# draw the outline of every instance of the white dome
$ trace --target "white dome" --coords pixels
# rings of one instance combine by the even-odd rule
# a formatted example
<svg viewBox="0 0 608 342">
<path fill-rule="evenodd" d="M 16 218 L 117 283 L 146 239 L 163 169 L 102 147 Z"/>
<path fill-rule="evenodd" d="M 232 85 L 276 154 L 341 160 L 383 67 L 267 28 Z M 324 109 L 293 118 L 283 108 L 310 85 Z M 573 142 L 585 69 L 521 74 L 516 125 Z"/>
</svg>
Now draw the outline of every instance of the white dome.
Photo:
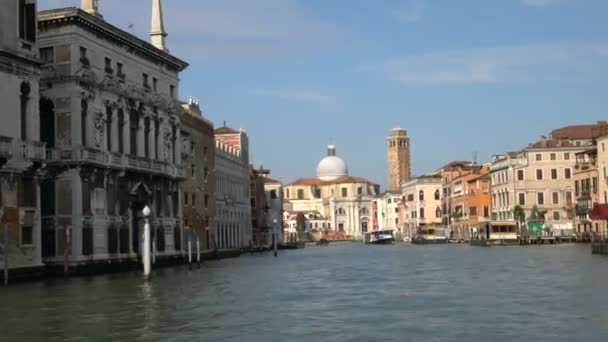
<svg viewBox="0 0 608 342">
<path fill-rule="evenodd" d="M 336 148 L 333 144 L 328 147 L 328 156 L 320 161 L 317 167 L 317 177 L 324 181 L 329 181 L 334 180 L 342 176 L 348 175 L 348 169 L 345 161 L 335 155 Z"/>
</svg>

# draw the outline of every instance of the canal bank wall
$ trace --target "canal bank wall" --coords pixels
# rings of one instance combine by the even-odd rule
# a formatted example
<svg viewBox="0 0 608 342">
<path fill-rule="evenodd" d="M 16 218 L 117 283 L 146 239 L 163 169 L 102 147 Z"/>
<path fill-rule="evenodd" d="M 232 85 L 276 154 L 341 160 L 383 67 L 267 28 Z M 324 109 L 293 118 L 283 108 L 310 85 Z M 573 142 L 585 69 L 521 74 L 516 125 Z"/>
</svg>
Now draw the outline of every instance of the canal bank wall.
<svg viewBox="0 0 608 342">
<path fill-rule="evenodd" d="M 59 264 L 49 265 L 45 265 L 38 267 L 8 269 L 8 274 L 9 284 L 35 281 L 53 278 L 81 276 L 88 276 L 126 272 L 141 271 L 143 268 L 141 258 L 123 258 L 125 259 L 101 260 L 94 260 L 83 263 L 69 265 L 67 275 L 64 271 L 64 266 Z M 172 267 L 184 266 L 189 264 L 188 254 L 156 257 L 155 261 L 152 266 L 153 269 Z M 248 252 L 248 250 L 230 249 L 232 250 L 205 251 L 201 253 L 201 262 L 238 257 L 242 254 Z M 197 254 L 192 252 L 191 267 L 197 267 Z M 4 283 L 4 274 L 0 271 L 0 284 Z"/>
</svg>

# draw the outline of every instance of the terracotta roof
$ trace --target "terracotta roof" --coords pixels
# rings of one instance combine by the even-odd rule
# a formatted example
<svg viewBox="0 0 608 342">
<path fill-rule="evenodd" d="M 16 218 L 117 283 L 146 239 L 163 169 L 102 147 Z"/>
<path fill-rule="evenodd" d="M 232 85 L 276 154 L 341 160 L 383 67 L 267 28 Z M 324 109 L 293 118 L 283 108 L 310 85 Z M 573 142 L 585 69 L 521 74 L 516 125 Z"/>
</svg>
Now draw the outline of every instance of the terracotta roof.
<svg viewBox="0 0 608 342">
<path fill-rule="evenodd" d="M 227 126 L 223 126 L 215 129 L 215 131 L 214 131 L 216 135 L 227 134 L 236 134 L 240 132 L 238 131 L 237 131 Z"/>
<path fill-rule="evenodd" d="M 441 170 L 448 169 L 452 168 L 459 167 L 463 168 L 472 166 L 473 163 L 469 161 L 455 160 L 445 165 L 440 168 Z"/>
<path fill-rule="evenodd" d="M 608 122 L 604 121 L 599 121 L 595 124 L 579 125 L 572 125 L 563 127 L 556 129 L 551 132 L 551 137 L 554 139 L 592 139 L 600 136 L 604 134 L 608 131 Z"/>
<path fill-rule="evenodd" d="M 466 181 L 470 183 L 480 179 L 484 179 L 489 180 L 490 178 L 490 173 L 488 172 L 481 174 Z"/>
<path fill-rule="evenodd" d="M 286 185 L 294 185 L 315 185 L 319 186 L 324 185 L 338 184 L 351 183 L 364 183 L 372 185 L 379 185 L 364 178 L 359 177 L 347 176 L 342 176 L 334 180 L 328 181 L 324 181 L 316 177 L 312 178 L 301 178 L 294 181 Z"/>
<path fill-rule="evenodd" d="M 560 148 L 569 147 L 576 147 L 574 144 L 567 140 L 563 139 L 545 139 L 538 141 L 539 142 L 529 144 L 527 148 L 530 149 Z"/>
</svg>

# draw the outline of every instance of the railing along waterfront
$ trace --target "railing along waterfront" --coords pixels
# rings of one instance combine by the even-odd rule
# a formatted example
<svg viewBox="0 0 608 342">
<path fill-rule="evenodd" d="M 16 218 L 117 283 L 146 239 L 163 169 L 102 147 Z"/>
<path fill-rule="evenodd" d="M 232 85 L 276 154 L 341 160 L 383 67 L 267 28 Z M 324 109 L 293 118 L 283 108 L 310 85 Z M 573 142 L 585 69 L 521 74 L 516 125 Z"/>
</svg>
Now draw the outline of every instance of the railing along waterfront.
<svg viewBox="0 0 608 342">
<path fill-rule="evenodd" d="M 138 157 L 127 155 L 123 155 L 87 147 L 77 147 L 71 150 L 51 149 L 46 152 L 47 163 L 89 163 L 101 167 L 113 168 L 131 170 L 142 172 L 161 174 L 177 178 L 185 178 L 185 173 L 182 167 L 175 166 L 165 162 Z"/>
</svg>

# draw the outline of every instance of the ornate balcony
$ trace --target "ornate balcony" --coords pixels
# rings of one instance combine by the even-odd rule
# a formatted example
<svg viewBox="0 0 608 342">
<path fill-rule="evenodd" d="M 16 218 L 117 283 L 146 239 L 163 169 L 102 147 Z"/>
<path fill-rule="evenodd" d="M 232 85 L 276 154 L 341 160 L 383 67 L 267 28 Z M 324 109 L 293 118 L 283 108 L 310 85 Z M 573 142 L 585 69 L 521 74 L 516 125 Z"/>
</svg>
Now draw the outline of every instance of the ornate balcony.
<svg viewBox="0 0 608 342">
<path fill-rule="evenodd" d="M 9 137 L 1 136 L 0 137 L 0 158 L 9 159 L 12 157 L 13 153 L 12 142 L 13 144 L 13 139 Z"/>
<path fill-rule="evenodd" d="M 45 160 L 46 153 L 45 148 L 45 143 L 32 141 L 23 141 L 12 138 L 13 137 L 0 136 L 0 158 L 6 161 L 12 160 L 19 162 L 41 162 Z"/>
<path fill-rule="evenodd" d="M 87 147 L 75 147 L 74 149 L 66 150 L 54 149 L 47 152 L 47 162 L 49 165 L 58 164 L 88 164 L 103 168 L 108 168 L 155 174 L 182 179 L 186 178 L 184 168 L 164 162 L 144 158 L 118 154 Z"/>
</svg>

